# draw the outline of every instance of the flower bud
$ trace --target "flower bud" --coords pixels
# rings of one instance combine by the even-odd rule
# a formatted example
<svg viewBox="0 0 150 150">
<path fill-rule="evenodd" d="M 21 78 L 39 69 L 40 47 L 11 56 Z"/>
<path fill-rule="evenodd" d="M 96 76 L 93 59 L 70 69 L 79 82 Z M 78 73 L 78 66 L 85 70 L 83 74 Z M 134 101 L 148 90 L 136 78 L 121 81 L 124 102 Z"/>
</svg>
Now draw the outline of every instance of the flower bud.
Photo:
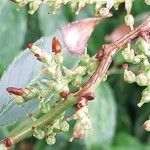
<svg viewBox="0 0 150 150">
<path fill-rule="evenodd" d="M 150 101 L 150 91 L 147 87 L 142 93 L 142 98 L 140 102 L 138 103 L 138 107 L 140 107 L 145 103 L 149 103 Z"/>
<path fill-rule="evenodd" d="M 52 145 L 55 144 L 56 140 L 56 138 L 54 136 L 50 135 L 46 138 L 46 141 L 48 145 Z"/>
<path fill-rule="evenodd" d="M 55 54 L 55 55 L 61 52 L 62 48 L 62 47 L 59 40 L 55 37 L 54 37 L 52 41 L 52 52 L 56 53 Z"/>
<path fill-rule="evenodd" d="M 94 60 L 92 60 L 88 63 L 87 68 L 87 72 L 90 76 L 97 68 L 99 63 L 98 62 L 95 58 Z"/>
<path fill-rule="evenodd" d="M 150 132 L 150 120 L 146 120 L 148 121 L 145 121 L 143 125 L 144 129 Z"/>
<path fill-rule="evenodd" d="M 142 73 L 140 74 L 136 77 L 136 83 L 140 86 L 146 86 L 150 84 L 150 81 L 147 75 L 148 74 Z"/>
<path fill-rule="evenodd" d="M 149 59 L 145 59 L 145 61 L 144 59 L 141 65 L 143 70 L 150 70 L 150 64 L 148 60 Z"/>
<path fill-rule="evenodd" d="M 75 74 L 76 72 L 77 74 L 82 76 L 86 74 L 86 67 L 82 66 L 77 66 L 74 70 Z"/>
<path fill-rule="evenodd" d="M 83 80 L 81 76 L 76 76 L 74 80 L 72 81 L 72 85 L 75 87 L 81 87 L 82 85 L 82 80 Z"/>
<path fill-rule="evenodd" d="M 32 128 L 33 130 L 33 136 L 40 140 L 44 138 L 44 135 L 45 137 L 44 131 L 43 131 L 40 129 L 34 127 Z"/>
<path fill-rule="evenodd" d="M 90 56 L 87 54 L 83 54 L 81 57 L 79 64 L 80 65 L 86 66 L 89 62 L 90 60 Z"/>
<path fill-rule="evenodd" d="M 61 53 L 59 53 L 54 56 L 54 57 L 56 64 L 60 65 L 61 64 L 63 63 L 63 57 Z"/>
<path fill-rule="evenodd" d="M 128 14 L 130 14 L 132 6 L 132 0 L 125 0 L 125 9 L 126 9 Z"/>
<path fill-rule="evenodd" d="M 134 18 L 131 14 L 127 14 L 125 17 L 125 23 L 132 28 L 132 27 L 134 24 Z"/>
<path fill-rule="evenodd" d="M 129 83 L 134 83 L 136 79 L 136 78 L 135 74 L 131 71 L 128 71 L 126 68 L 124 71 L 124 80 Z"/>
<path fill-rule="evenodd" d="M 53 125 L 53 128 L 59 130 L 60 130 L 60 119 L 57 119 Z"/>
<path fill-rule="evenodd" d="M 102 80 L 104 83 L 107 79 L 108 75 L 105 75 L 102 79 Z"/>
<path fill-rule="evenodd" d="M 39 108 L 41 111 L 41 112 L 45 114 L 49 112 L 50 110 L 50 106 L 45 103 L 46 102 L 41 101 L 39 104 Z"/>
<path fill-rule="evenodd" d="M 29 9 L 31 9 L 27 12 L 30 14 L 33 14 L 39 7 L 39 5 L 43 2 L 41 0 L 37 0 L 29 3 Z"/>
<path fill-rule="evenodd" d="M 0 150 L 8 150 L 8 148 L 4 145 L 6 144 L 0 143 Z"/>
<path fill-rule="evenodd" d="M 33 52 L 36 58 L 40 61 L 44 63 L 51 64 L 51 56 L 43 50 L 41 49 L 37 46 L 33 44 L 29 44 L 28 47 L 31 51 L 32 52 Z"/>
<path fill-rule="evenodd" d="M 150 56 L 150 50 L 149 52 L 150 46 L 143 38 L 139 37 L 136 42 L 135 45 L 135 52 L 138 54 L 144 53 L 146 56 Z"/>
<path fill-rule="evenodd" d="M 110 10 L 113 6 L 114 4 L 114 0 L 107 0 L 106 7 L 106 8 Z"/>
<path fill-rule="evenodd" d="M 150 0 L 145 0 L 145 3 L 148 5 L 150 5 Z"/>
<path fill-rule="evenodd" d="M 17 104 L 21 104 L 25 102 L 24 98 L 21 96 L 17 96 L 13 94 L 12 95 L 13 101 Z"/>
<path fill-rule="evenodd" d="M 64 121 L 60 122 L 60 130 L 64 132 L 70 131 L 69 130 L 69 125 L 67 121 Z"/>
<path fill-rule="evenodd" d="M 135 54 L 134 55 L 134 50 L 129 48 L 128 46 L 127 48 L 126 48 L 122 51 L 122 55 L 124 58 L 126 62 L 133 62 Z"/>
</svg>

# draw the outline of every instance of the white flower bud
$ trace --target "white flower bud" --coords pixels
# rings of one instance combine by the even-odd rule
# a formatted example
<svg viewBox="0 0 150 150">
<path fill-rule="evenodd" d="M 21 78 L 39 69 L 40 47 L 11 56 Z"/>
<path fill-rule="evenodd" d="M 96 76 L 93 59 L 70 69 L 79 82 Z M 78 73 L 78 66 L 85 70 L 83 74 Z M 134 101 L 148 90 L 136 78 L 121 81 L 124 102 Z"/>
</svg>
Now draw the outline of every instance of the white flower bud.
<svg viewBox="0 0 150 150">
<path fill-rule="evenodd" d="M 142 73 L 141 73 L 136 77 L 136 81 L 139 86 L 146 86 L 150 84 L 150 81 L 147 75 L 148 74 Z"/>
<path fill-rule="evenodd" d="M 131 14 L 127 14 L 125 17 L 125 22 L 128 26 L 132 27 L 134 24 L 134 18 Z"/>
<path fill-rule="evenodd" d="M 132 6 L 132 0 L 125 0 L 125 9 L 126 9 L 128 14 L 130 14 Z"/>
<path fill-rule="evenodd" d="M 145 3 L 148 5 L 150 5 L 150 0 L 145 0 Z"/>
<path fill-rule="evenodd" d="M 135 52 L 138 54 L 144 53 L 145 55 L 150 56 L 150 52 L 149 49 L 150 51 L 150 46 L 143 38 L 139 37 L 136 42 L 135 45 Z"/>
<path fill-rule="evenodd" d="M 126 48 L 122 51 L 122 55 L 124 58 L 126 62 L 133 62 L 135 54 L 134 55 L 134 50 L 129 48 L 128 46 L 127 48 Z"/>
<path fill-rule="evenodd" d="M 50 106 L 44 102 L 42 100 L 39 104 L 39 108 L 41 111 L 41 112 L 45 114 L 49 112 L 50 110 Z"/>
<path fill-rule="evenodd" d="M 40 140 L 44 138 L 44 135 L 45 137 L 44 131 L 43 131 L 40 129 L 39 129 L 32 127 L 34 128 L 33 131 L 33 136 Z"/>
<path fill-rule="evenodd" d="M 150 120 L 148 120 L 144 122 L 143 126 L 145 130 L 150 132 Z"/>
<path fill-rule="evenodd" d="M 82 76 L 86 74 L 86 67 L 82 66 L 79 66 L 75 68 L 74 70 L 75 74 L 76 72 L 77 74 Z"/>
<path fill-rule="evenodd" d="M 150 91 L 147 87 L 142 93 L 142 98 L 140 102 L 139 104 L 138 102 L 138 107 L 140 107 L 145 103 L 149 103 L 150 101 Z"/>
<path fill-rule="evenodd" d="M 134 83 L 136 79 L 136 78 L 135 74 L 131 71 L 128 71 L 126 68 L 124 71 L 124 80 L 129 83 Z"/>
<path fill-rule="evenodd" d="M 19 96 L 12 94 L 12 97 L 15 103 L 17 104 L 21 104 L 25 102 L 24 98 L 21 96 Z"/>
<path fill-rule="evenodd" d="M 29 3 L 29 9 L 31 9 L 27 12 L 30 14 L 33 14 L 39 7 L 39 5 L 43 2 L 40 0 L 36 0 L 34 1 Z"/>
<path fill-rule="evenodd" d="M 61 53 L 59 53 L 54 56 L 55 62 L 59 65 L 63 63 L 63 57 Z"/>
<path fill-rule="evenodd" d="M 0 150 L 8 150 L 8 149 L 4 144 L 0 143 Z"/>
<path fill-rule="evenodd" d="M 52 145 L 55 144 L 56 140 L 56 138 L 54 136 L 50 135 L 46 138 L 46 141 L 48 145 Z"/>
<path fill-rule="evenodd" d="M 81 87 L 82 85 L 82 80 L 83 80 L 81 76 L 77 75 L 79 76 L 76 76 L 74 80 L 72 81 L 72 85 L 75 87 Z"/>
<path fill-rule="evenodd" d="M 80 60 L 79 64 L 85 66 L 90 62 L 90 58 L 89 55 L 85 54 L 81 56 L 81 60 Z"/>
<path fill-rule="evenodd" d="M 64 121 L 60 122 L 60 130 L 64 132 L 70 131 L 69 130 L 69 125 L 67 121 Z"/>
<path fill-rule="evenodd" d="M 106 7 L 106 8 L 110 10 L 113 6 L 114 4 L 114 0 L 107 0 Z"/>
<path fill-rule="evenodd" d="M 150 68 L 150 64 L 148 60 L 149 59 L 145 59 L 145 61 L 144 59 L 141 65 L 144 71 L 145 70 L 149 70 Z"/>
</svg>

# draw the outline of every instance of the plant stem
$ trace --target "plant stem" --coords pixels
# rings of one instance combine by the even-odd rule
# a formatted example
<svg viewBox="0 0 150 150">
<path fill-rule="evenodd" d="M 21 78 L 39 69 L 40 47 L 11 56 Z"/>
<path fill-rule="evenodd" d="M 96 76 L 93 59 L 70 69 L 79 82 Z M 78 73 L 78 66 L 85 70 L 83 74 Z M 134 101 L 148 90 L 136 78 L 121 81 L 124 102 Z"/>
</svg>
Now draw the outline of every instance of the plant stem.
<svg viewBox="0 0 150 150">
<path fill-rule="evenodd" d="M 32 134 L 32 127 L 37 128 L 37 127 L 41 128 L 48 124 L 53 122 L 56 119 L 68 108 L 74 105 L 76 102 L 77 101 L 75 97 L 71 96 L 69 97 L 67 97 L 69 98 L 65 100 L 58 103 L 58 105 L 50 110 L 51 111 L 40 118 L 36 121 L 31 124 L 19 132 L 11 136 L 10 136 L 13 142 L 13 144 L 17 143 L 18 142 L 26 137 L 31 134 Z"/>
<path fill-rule="evenodd" d="M 99 78 L 102 80 L 102 79 L 106 74 L 114 56 L 118 51 L 128 43 L 135 39 L 136 38 L 143 32 L 148 31 L 150 32 L 150 15 L 143 23 L 128 34 L 124 36 L 120 39 L 110 44 L 104 44 L 97 54 L 97 58 L 98 57 L 100 61 L 100 63 L 97 69 L 90 79 L 89 80 L 87 84 L 76 94 L 77 97 L 81 97 L 83 95 L 92 88 Z M 100 56 L 102 55 L 102 57 L 99 58 L 99 54 Z"/>
<path fill-rule="evenodd" d="M 12 145 L 11 146 L 20 141 L 29 135 L 32 134 L 32 127 L 39 127 L 39 128 L 43 127 L 49 123 L 51 123 L 56 119 L 67 109 L 77 103 L 79 98 L 81 97 L 86 93 L 94 89 L 92 88 L 99 85 L 98 84 L 103 80 L 101 79 L 105 76 L 114 56 L 122 47 L 136 38 L 143 32 L 147 31 L 150 32 L 150 17 L 148 17 L 143 23 L 128 34 L 123 37 L 115 42 L 110 44 L 104 45 L 102 47 L 97 54 L 97 57 L 100 61 L 99 65 L 97 69 L 93 75 L 91 77 L 88 82 L 78 93 L 74 94 L 74 96 L 70 95 L 66 100 L 59 102 L 57 106 L 51 109 L 49 113 L 46 114 L 40 118 L 36 121 L 26 127 L 17 133 L 13 135 L 11 135 L 7 140 L 8 142 L 8 139 L 12 142 Z M 6 143 L 5 139 L 4 141 L 3 139 L 2 143 Z"/>
</svg>

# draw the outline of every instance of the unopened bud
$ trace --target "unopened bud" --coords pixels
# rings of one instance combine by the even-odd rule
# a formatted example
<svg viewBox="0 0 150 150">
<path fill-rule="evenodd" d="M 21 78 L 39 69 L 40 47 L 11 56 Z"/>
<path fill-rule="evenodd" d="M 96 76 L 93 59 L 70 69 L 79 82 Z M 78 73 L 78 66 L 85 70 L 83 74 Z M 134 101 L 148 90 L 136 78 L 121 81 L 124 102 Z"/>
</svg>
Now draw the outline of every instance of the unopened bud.
<svg viewBox="0 0 150 150">
<path fill-rule="evenodd" d="M 146 86 L 150 84 L 150 81 L 147 75 L 148 74 L 142 73 L 141 73 L 136 77 L 136 81 L 139 86 Z"/>
<path fill-rule="evenodd" d="M 131 14 L 127 14 L 125 17 L 125 23 L 132 28 L 134 24 L 134 18 Z"/>
<path fill-rule="evenodd" d="M 41 112 L 45 114 L 50 111 L 50 106 L 44 102 L 42 100 L 39 104 L 39 109 L 40 107 Z"/>
<path fill-rule="evenodd" d="M 74 80 L 72 81 L 72 85 L 75 87 L 81 87 L 82 85 L 83 78 L 80 76 L 76 76 Z"/>
<path fill-rule="evenodd" d="M 46 138 L 46 141 L 48 145 L 52 145 L 55 144 L 56 140 L 56 138 L 54 136 L 50 135 Z"/>
<path fill-rule="evenodd" d="M 144 129 L 150 132 L 150 120 L 146 120 L 148 121 L 145 121 L 143 125 Z"/>
<path fill-rule="evenodd" d="M 24 89 L 22 88 L 9 87 L 5 90 L 8 90 L 6 91 L 10 93 L 8 94 L 15 94 L 13 95 L 23 96 L 25 93 Z"/>
<path fill-rule="evenodd" d="M 145 3 L 148 5 L 150 5 L 150 0 L 145 0 Z"/>
<path fill-rule="evenodd" d="M 40 140 L 44 138 L 45 134 L 43 133 L 45 132 L 40 129 L 34 127 L 32 128 L 33 132 L 33 136 Z"/>
<path fill-rule="evenodd" d="M 69 130 L 69 125 L 67 121 L 64 121 L 60 122 L 60 130 L 64 132 L 70 131 Z"/>
<path fill-rule="evenodd" d="M 139 54 L 143 53 L 148 56 L 150 56 L 150 50 L 149 52 L 150 46 L 148 43 L 149 42 L 146 42 L 143 38 L 139 37 L 136 42 L 135 45 L 135 50 L 137 54 Z"/>
<path fill-rule="evenodd" d="M 54 52 L 56 54 L 60 53 L 62 49 L 62 47 L 59 40 L 55 37 L 54 37 L 52 41 L 52 52 Z"/>
<path fill-rule="evenodd" d="M 21 104 L 25 102 L 24 98 L 21 96 L 17 96 L 13 94 L 12 95 L 13 101 L 17 104 Z"/>
<path fill-rule="evenodd" d="M 129 83 L 134 83 L 136 79 L 136 78 L 135 74 L 131 71 L 128 71 L 126 68 L 124 71 L 124 80 Z"/>
<path fill-rule="evenodd" d="M 95 93 L 94 92 L 90 92 L 86 94 L 82 97 L 85 97 L 87 101 L 88 100 L 93 100 L 95 97 Z"/>
<path fill-rule="evenodd" d="M 59 94 L 62 98 L 67 98 L 69 94 L 69 91 L 64 91 Z"/>
<path fill-rule="evenodd" d="M 129 48 L 128 46 L 127 48 L 126 48 L 122 51 L 122 55 L 124 58 L 126 62 L 132 62 L 134 59 L 135 53 L 134 55 L 134 50 Z"/>
<path fill-rule="evenodd" d="M 146 88 L 142 93 L 142 98 L 140 102 L 139 104 L 138 102 L 138 107 L 141 107 L 143 104 L 148 103 L 150 102 L 150 91 Z"/>
<path fill-rule="evenodd" d="M 77 74 L 82 76 L 86 74 L 86 67 L 81 66 L 77 66 L 79 67 L 76 67 L 74 71 L 76 72 L 74 73 L 78 73 Z"/>
<path fill-rule="evenodd" d="M 6 144 L 0 143 L 0 150 L 8 150 L 8 148 L 4 145 Z"/>
<path fill-rule="evenodd" d="M 83 107 L 87 106 L 88 105 L 88 101 L 85 97 L 81 97 L 79 100 L 78 105 L 77 103 L 77 108 L 80 109 Z"/>
<path fill-rule="evenodd" d="M 126 8 L 128 15 L 131 11 L 132 5 L 132 0 L 125 0 L 125 10 Z"/>
</svg>

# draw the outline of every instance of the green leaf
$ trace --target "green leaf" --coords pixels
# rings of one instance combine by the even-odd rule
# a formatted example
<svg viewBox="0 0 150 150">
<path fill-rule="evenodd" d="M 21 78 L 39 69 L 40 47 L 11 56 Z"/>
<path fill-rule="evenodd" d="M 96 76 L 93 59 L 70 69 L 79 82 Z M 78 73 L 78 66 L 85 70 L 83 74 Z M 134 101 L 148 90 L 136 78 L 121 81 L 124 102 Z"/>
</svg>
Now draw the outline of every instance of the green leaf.
<svg viewBox="0 0 150 150">
<path fill-rule="evenodd" d="M 43 5 L 39 10 L 39 25 L 41 29 L 41 30 L 43 33 L 43 35 L 48 35 L 52 33 L 54 33 L 54 31 L 60 27 L 61 27 L 67 23 L 68 21 L 68 20 L 64 14 L 63 11 L 63 9 L 62 9 L 56 14 L 51 14 L 53 13 L 48 14 L 49 9 L 47 5 Z"/>
<path fill-rule="evenodd" d="M 0 68 L 6 68 L 6 67 L 12 60 L 14 58 L 21 48 L 23 44 L 25 36 L 26 28 L 26 15 L 24 11 L 25 10 L 23 10 L 18 13 L 14 4 L 9 1 L 9 2 L 6 0 L 1 0 L 0 5 Z"/>
<path fill-rule="evenodd" d="M 111 143 L 115 132 L 116 122 L 116 107 L 113 94 L 111 89 L 109 85 L 105 83 L 105 84 L 103 83 L 96 91 L 96 96 L 95 100 L 90 103 L 89 106 L 89 113 L 91 118 L 93 129 L 86 134 L 85 139 L 85 143 L 87 147 L 87 149 L 91 150 L 92 149 L 100 149 L 101 147 L 105 147 Z"/>
<path fill-rule="evenodd" d="M 119 133 L 116 138 L 115 146 L 109 150 L 113 150 L 111 149 L 116 150 L 128 150 L 126 149 L 131 150 L 147 150 L 148 146 L 149 145 L 144 144 L 146 145 L 144 145 L 136 138 L 126 133 Z"/>
</svg>

